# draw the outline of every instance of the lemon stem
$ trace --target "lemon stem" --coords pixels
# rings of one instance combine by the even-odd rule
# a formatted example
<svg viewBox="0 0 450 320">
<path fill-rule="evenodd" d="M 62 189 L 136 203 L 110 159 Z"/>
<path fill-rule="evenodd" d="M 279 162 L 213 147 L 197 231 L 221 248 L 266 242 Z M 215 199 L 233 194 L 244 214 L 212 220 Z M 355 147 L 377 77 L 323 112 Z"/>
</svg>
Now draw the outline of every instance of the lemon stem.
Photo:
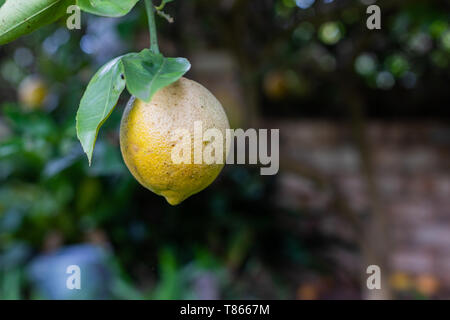
<svg viewBox="0 0 450 320">
<path fill-rule="evenodd" d="M 153 5 L 152 0 L 145 0 L 146 12 L 147 12 L 149 28 L 150 36 L 150 49 L 152 52 L 157 54 L 160 53 L 158 45 L 156 26 L 155 19 L 155 9 Z"/>
</svg>

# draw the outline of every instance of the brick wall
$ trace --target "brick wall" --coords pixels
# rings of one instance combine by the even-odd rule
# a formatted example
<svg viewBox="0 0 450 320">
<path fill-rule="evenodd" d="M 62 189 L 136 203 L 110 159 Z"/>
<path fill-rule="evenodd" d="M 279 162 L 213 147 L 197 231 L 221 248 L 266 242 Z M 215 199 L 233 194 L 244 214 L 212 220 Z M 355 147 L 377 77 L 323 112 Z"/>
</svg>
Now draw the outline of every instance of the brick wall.
<svg viewBox="0 0 450 320">
<path fill-rule="evenodd" d="M 372 151 L 373 166 L 382 209 L 388 217 L 392 242 L 388 257 L 394 271 L 404 273 L 413 277 L 426 274 L 436 278 L 441 287 L 450 288 L 450 127 L 437 123 L 418 124 L 414 123 L 388 123 L 374 122 L 368 124 L 367 131 L 368 141 Z M 369 198 L 367 192 L 367 181 L 361 173 L 361 160 L 349 127 L 343 123 L 296 121 L 276 121 L 268 125 L 273 128 L 280 128 L 280 151 L 281 157 L 287 156 L 300 165 L 318 173 L 330 181 L 334 181 L 350 207 L 359 215 L 363 216 L 369 209 Z M 280 172 L 278 193 L 276 198 L 280 206 L 297 209 L 329 210 L 331 196 L 328 189 L 320 188 L 308 178 L 300 176 L 282 168 Z M 344 237 L 349 237 L 349 224 L 344 220 L 329 217 L 324 224 L 324 231 L 337 232 Z"/>
</svg>

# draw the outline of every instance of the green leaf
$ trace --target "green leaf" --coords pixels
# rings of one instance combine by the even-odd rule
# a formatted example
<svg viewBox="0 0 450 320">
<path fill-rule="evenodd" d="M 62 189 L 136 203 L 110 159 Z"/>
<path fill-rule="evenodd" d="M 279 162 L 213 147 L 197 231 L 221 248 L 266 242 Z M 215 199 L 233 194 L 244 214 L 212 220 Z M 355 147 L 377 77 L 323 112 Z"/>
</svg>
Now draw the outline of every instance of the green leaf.
<svg viewBox="0 0 450 320">
<path fill-rule="evenodd" d="M 0 8 L 0 44 L 4 44 L 12 41 L 23 35 L 27 34 L 43 26 L 51 23 L 57 20 L 66 14 L 67 7 L 75 3 L 75 0 L 8 0 Z"/>
<path fill-rule="evenodd" d="M 118 17 L 126 15 L 135 5 L 139 0 L 77 0 L 77 5 L 84 11 L 93 14 L 102 16 L 113 17 Z"/>
<path fill-rule="evenodd" d="M 6 0 L 0 0 L 0 7 L 4 4 Z"/>
<path fill-rule="evenodd" d="M 156 54 L 147 49 L 145 49 L 139 53 L 130 54 L 123 58 L 123 63 L 127 89 L 133 95 L 144 101 L 149 102 L 156 91 L 176 81 L 184 75 L 189 70 L 191 65 L 187 59 L 183 58 L 165 58 L 160 54 Z"/>
<path fill-rule="evenodd" d="M 90 165 L 96 139 L 100 128 L 109 116 L 114 108 L 121 94 L 125 87 L 125 81 L 123 75 L 123 66 L 121 61 L 122 57 L 119 57 L 112 60 L 102 67 L 94 76 L 91 80 L 81 100 L 79 108 L 76 117 L 76 123 L 77 135 L 86 154 Z"/>
</svg>

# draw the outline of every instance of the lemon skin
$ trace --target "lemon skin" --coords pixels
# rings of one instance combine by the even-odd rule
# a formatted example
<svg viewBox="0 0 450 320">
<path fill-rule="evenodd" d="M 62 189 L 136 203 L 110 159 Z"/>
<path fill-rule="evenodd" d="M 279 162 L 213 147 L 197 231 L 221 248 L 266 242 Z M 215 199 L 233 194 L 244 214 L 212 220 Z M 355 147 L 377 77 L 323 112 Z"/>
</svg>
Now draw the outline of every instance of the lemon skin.
<svg viewBox="0 0 450 320">
<path fill-rule="evenodd" d="M 129 170 L 139 183 L 153 192 L 166 198 L 169 204 L 176 205 L 192 195 L 197 193 L 209 186 L 216 178 L 225 164 L 193 164 L 193 149 L 196 142 L 203 146 L 202 137 L 194 136 L 194 122 L 201 121 L 203 134 L 207 129 L 215 128 L 220 130 L 224 139 L 223 144 L 224 160 L 229 147 L 225 143 L 226 131 L 229 127 L 228 119 L 221 104 L 208 90 L 198 83 L 182 77 L 176 82 L 157 91 L 149 103 L 133 98 L 129 101 L 122 118 L 120 129 L 120 145 L 123 158 Z M 174 141 L 174 134 L 179 129 L 184 129 L 190 132 L 190 146 L 192 163 L 173 163 L 172 158 L 172 150 L 178 141 Z"/>
</svg>

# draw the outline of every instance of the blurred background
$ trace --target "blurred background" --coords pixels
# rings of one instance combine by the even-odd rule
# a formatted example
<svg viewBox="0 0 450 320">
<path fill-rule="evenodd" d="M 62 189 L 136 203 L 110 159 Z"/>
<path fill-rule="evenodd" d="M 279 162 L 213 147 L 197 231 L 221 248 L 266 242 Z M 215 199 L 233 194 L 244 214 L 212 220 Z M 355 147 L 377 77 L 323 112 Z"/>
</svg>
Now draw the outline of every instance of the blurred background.
<svg viewBox="0 0 450 320">
<path fill-rule="evenodd" d="M 115 56 L 149 47 L 149 38 L 143 2 L 138 4 L 130 14 L 117 20 L 82 14 L 82 30 L 68 30 L 63 20 L 0 48 L 0 299 L 367 299 L 371 298 L 414 299 L 450 298 L 450 137 L 449 116 L 450 94 L 450 5 L 447 1 L 388 0 L 175 0 L 164 9 L 176 20 L 173 24 L 158 16 L 160 50 L 167 56 L 186 56 L 193 66 L 187 76 L 207 86 L 222 103 L 234 128 L 280 128 L 280 168 L 277 176 L 260 176 L 258 166 L 229 165 L 209 188 L 174 207 L 139 185 L 126 169 L 119 150 L 118 125 L 128 97 L 125 93 L 101 131 L 90 168 L 76 137 L 75 116 L 82 93 L 96 69 Z M 65 290 L 66 265 L 81 265 L 83 290 Z M 366 268 L 373 263 L 382 268 L 382 290 L 368 291 Z M 371 4 L 381 6 L 382 30 L 368 30 L 366 8 Z"/>
</svg>

